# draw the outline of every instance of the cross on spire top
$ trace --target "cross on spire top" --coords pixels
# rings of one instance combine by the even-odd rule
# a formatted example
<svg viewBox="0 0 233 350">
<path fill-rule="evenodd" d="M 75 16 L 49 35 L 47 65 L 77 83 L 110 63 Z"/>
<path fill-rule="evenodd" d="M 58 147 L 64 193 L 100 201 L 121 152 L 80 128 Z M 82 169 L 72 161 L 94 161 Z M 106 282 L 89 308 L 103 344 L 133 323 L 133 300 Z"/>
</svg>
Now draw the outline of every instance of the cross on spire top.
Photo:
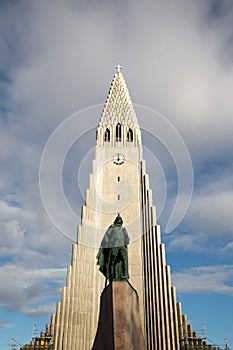
<svg viewBox="0 0 233 350">
<path fill-rule="evenodd" d="M 121 71 L 122 66 L 119 64 L 116 66 L 115 67 L 118 73 Z"/>
</svg>

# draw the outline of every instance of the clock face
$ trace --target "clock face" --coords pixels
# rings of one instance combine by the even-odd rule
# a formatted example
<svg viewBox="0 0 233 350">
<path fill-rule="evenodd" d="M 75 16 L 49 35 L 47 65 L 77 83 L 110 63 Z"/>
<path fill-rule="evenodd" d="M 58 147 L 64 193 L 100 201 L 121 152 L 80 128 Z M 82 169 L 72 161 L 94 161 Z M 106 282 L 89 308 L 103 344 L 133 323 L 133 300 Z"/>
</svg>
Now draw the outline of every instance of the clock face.
<svg viewBox="0 0 233 350">
<path fill-rule="evenodd" d="M 124 155 L 120 154 L 116 154 L 113 159 L 114 163 L 118 165 L 123 164 L 125 160 L 125 159 Z"/>
</svg>

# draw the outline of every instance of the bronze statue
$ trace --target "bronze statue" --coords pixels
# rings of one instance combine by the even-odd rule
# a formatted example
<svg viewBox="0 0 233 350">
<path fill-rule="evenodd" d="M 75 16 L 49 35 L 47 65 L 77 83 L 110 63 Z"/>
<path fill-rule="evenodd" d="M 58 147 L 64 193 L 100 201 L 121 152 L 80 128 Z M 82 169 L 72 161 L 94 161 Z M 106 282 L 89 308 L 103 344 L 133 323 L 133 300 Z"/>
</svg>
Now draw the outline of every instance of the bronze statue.
<svg viewBox="0 0 233 350">
<path fill-rule="evenodd" d="M 106 284 L 108 279 L 109 282 L 116 281 L 125 281 L 129 279 L 128 268 L 128 255 L 127 246 L 130 240 L 126 228 L 122 227 L 123 221 L 119 213 L 113 224 L 109 226 L 102 240 L 97 257 L 97 264 L 99 265 L 99 269 L 103 274 L 106 278 Z"/>
</svg>

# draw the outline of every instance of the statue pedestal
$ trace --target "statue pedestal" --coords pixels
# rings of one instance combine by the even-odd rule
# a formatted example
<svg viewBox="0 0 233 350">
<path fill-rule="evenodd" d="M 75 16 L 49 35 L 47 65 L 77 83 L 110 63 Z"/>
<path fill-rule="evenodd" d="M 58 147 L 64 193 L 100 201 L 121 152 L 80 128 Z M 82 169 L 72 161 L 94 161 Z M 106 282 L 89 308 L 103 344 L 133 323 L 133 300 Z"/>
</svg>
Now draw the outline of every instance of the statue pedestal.
<svg viewBox="0 0 233 350">
<path fill-rule="evenodd" d="M 134 349 L 146 350 L 146 347 L 142 332 L 141 323 L 139 313 L 139 302 L 136 290 L 126 281 L 112 281 L 104 290 L 101 295 L 99 321 L 97 332 L 92 350 L 136 350 Z"/>
</svg>

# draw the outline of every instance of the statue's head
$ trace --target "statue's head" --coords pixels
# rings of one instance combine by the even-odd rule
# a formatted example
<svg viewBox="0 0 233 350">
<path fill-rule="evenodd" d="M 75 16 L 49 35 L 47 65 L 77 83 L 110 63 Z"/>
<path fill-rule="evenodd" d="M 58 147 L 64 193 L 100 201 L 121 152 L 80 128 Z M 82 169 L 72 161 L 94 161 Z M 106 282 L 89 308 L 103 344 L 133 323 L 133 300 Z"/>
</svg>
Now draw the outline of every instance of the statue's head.
<svg viewBox="0 0 233 350">
<path fill-rule="evenodd" d="M 123 224 L 123 220 L 120 215 L 121 214 L 118 214 L 114 222 L 114 224 L 122 225 Z"/>
</svg>

